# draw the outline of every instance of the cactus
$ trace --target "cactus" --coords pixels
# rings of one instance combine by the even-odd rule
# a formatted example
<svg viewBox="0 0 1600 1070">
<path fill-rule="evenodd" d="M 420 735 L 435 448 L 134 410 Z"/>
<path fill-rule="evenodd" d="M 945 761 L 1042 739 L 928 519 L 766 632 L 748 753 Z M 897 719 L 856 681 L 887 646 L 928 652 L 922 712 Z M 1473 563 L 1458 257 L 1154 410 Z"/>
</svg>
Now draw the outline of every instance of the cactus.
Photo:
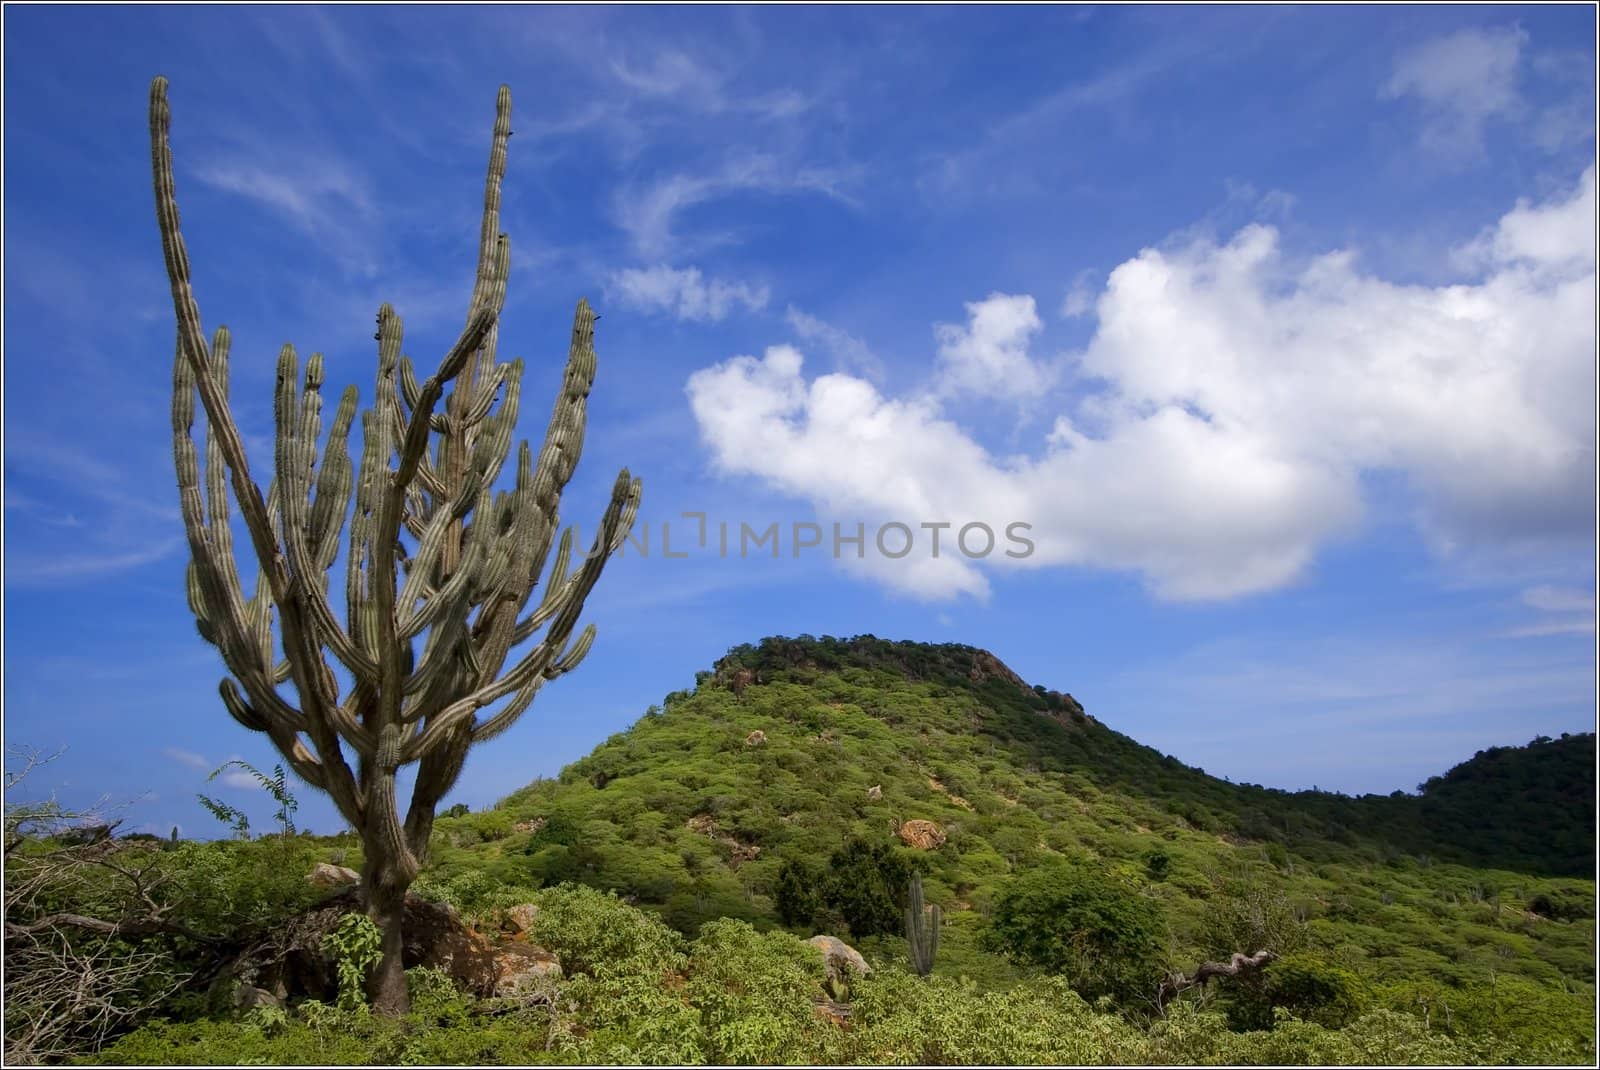
<svg viewBox="0 0 1600 1070">
<path fill-rule="evenodd" d="M 157 77 L 150 90 L 150 130 L 157 215 L 177 321 L 172 426 L 179 499 L 190 551 L 188 598 L 202 638 L 217 647 L 229 672 L 218 688 L 227 711 L 244 727 L 267 735 L 297 776 L 327 795 L 362 840 L 365 856 L 361 888 L 367 911 L 383 933 L 383 957 L 373 979 L 373 1006 L 390 1015 L 406 1010 L 401 928 L 406 890 L 424 863 L 437 803 L 457 781 L 470 747 L 502 733 L 528 708 L 542 685 L 575 669 L 592 646 L 594 626 L 575 630 L 584 602 L 635 521 L 641 484 L 622 469 L 588 555 L 573 569 L 571 530 L 557 538 L 559 499 L 579 459 L 596 360 L 593 343 L 595 312 L 579 300 L 562 384 L 540 451 L 520 443 L 511 491 L 492 490 L 508 455 L 519 409 L 523 363 L 496 363 L 498 331 L 510 260 L 509 240 L 497 230 L 512 106 L 508 87 L 499 88 L 485 190 L 477 267 L 465 327 L 434 373 L 422 381 L 402 348 L 402 320 L 388 303 L 377 309 L 377 375 L 373 405 L 361 414 L 362 455 L 353 466 L 348 441 L 357 413 L 358 389 L 346 387 L 323 436 L 321 353 L 301 364 L 290 344 L 278 356 L 275 403 L 276 451 L 267 493 L 253 479 L 228 402 L 230 334 L 221 326 L 208 343 L 193 291 L 175 194 L 166 79 Z M 230 487 L 259 567 L 252 595 L 243 591 L 232 540 Z M 334 611 L 329 577 L 349 520 L 344 621 Z M 403 816 L 396 795 L 396 773 L 414 763 L 417 775 Z M 191 433 L 198 393 L 205 417 L 204 468 Z M 343 696 L 330 655 L 354 682 Z M 512 650 L 537 639 L 515 660 Z M 543 595 L 529 605 L 542 576 Z M 292 683 L 294 702 L 279 690 Z"/>
<path fill-rule="evenodd" d="M 917 975 L 925 978 L 932 972 L 939 945 L 942 912 L 938 904 L 925 909 L 921 877 L 920 873 L 914 873 L 911 878 L 905 915 L 905 931 L 909 946 L 910 961 Z"/>
</svg>

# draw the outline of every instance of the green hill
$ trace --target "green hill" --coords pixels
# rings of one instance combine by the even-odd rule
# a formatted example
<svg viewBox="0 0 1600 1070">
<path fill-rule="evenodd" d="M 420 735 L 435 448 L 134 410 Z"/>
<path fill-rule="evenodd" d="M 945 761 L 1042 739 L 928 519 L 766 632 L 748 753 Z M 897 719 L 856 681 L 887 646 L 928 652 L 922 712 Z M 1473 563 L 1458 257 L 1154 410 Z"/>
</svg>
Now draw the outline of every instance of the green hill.
<svg viewBox="0 0 1600 1070">
<path fill-rule="evenodd" d="M 991 654 L 971 647 L 805 637 L 740 647 L 583 759 L 478 814 L 458 806 L 440 817 L 418 896 L 448 903 L 479 930 L 543 949 L 561 972 L 480 1004 L 436 970 L 412 969 L 413 1013 L 401 1023 L 294 993 L 287 1009 L 262 990 L 201 985 L 208 953 L 153 932 L 141 945 L 177 984 L 93 1058 L 108 1063 L 560 1063 L 1594 1065 L 1593 735 L 1488 750 L 1409 793 L 1358 798 L 1224 783 L 1102 725 L 1070 695 L 1027 684 Z M 353 835 L 140 845 L 185 931 L 294 934 L 325 912 L 304 875 L 315 861 L 359 866 Z M 839 978 L 805 937 L 845 938 L 872 972 Z M 915 965 L 905 933 L 917 890 L 942 913 L 922 915 Z M 362 946 L 357 926 L 322 952 L 344 961 Z M 8 941 L 8 1037 L 18 966 Z M 1235 972 L 1198 988 L 1199 964 Z M 266 1005 L 237 1010 L 239 991 Z M 93 887 L 70 892 L 94 908 Z M 50 854 L 8 856 L 12 867 Z"/>
<path fill-rule="evenodd" d="M 1243 902 L 1283 917 L 1293 946 L 1361 979 L 1391 1005 L 1426 1009 L 1434 998 L 1469 1005 L 1479 989 L 1531 999 L 1572 995 L 1569 1010 L 1590 1029 L 1594 947 L 1594 736 L 1583 735 L 1488 751 L 1425 784 L 1421 793 L 1357 797 L 1226 783 L 1138 743 L 1096 720 L 1071 695 L 1029 685 L 988 652 L 964 646 L 893 642 L 868 637 L 775 639 L 734 649 L 696 682 L 559 774 L 515 793 L 491 811 L 440 820 L 428 888 L 445 897 L 471 898 L 465 885 L 582 883 L 613 892 L 691 936 L 708 920 L 731 916 L 765 927 L 778 925 L 777 888 L 786 864 L 819 875 L 850 840 L 886 846 L 923 874 L 928 901 L 943 906 L 946 926 L 939 967 L 990 987 L 1010 984 L 1030 971 L 990 949 L 983 936 L 1010 881 L 1054 861 L 1080 861 L 1160 908 L 1169 967 L 1252 948 L 1227 944 L 1261 937 L 1261 924 L 1228 927 Z M 896 832 L 911 821 L 934 823 L 944 842 L 929 850 L 909 846 Z M 903 958 L 905 940 L 890 934 L 857 942 L 870 955 Z M 823 914 L 816 929 L 843 924 Z"/>
</svg>

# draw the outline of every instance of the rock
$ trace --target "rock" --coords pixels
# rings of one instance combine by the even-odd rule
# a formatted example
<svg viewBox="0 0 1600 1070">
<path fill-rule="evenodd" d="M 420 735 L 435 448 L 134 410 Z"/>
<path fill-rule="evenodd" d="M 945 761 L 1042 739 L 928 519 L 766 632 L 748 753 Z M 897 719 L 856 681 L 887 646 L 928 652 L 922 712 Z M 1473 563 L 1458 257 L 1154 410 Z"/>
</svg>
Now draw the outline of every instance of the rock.
<svg viewBox="0 0 1600 1070">
<path fill-rule="evenodd" d="M 316 865 L 306 877 L 307 882 L 317 887 L 331 889 L 357 884 L 361 876 L 355 871 L 346 867 L 323 862 Z"/>
<path fill-rule="evenodd" d="M 744 742 L 747 747 L 751 747 L 764 745 L 766 741 L 765 733 L 761 730 L 754 730 L 746 737 Z"/>
<path fill-rule="evenodd" d="M 813 1003 L 814 1013 L 819 1017 L 837 1027 L 848 1027 L 851 1019 L 851 1006 L 847 1003 L 843 1003 L 825 999 L 815 999 Z"/>
<path fill-rule="evenodd" d="M 883 796 L 881 785 L 872 785 L 867 792 L 867 798 L 870 800 L 880 800 Z"/>
<path fill-rule="evenodd" d="M 547 819 L 541 816 L 514 824 L 513 830 L 518 833 L 536 833 L 543 829 L 547 823 Z"/>
<path fill-rule="evenodd" d="M 234 1005 L 240 1012 L 247 1012 L 258 1008 L 283 1007 L 283 997 L 274 992 L 248 984 L 240 983 L 234 992 Z"/>
<path fill-rule="evenodd" d="M 822 951 L 827 979 L 831 981 L 844 980 L 846 971 L 851 970 L 862 976 L 870 975 L 872 970 L 860 953 L 836 937 L 819 935 L 811 938 L 806 942 Z"/>
<path fill-rule="evenodd" d="M 522 903 L 511 907 L 505 911 L 506 926 L 515 933 L 525 933 L 530 929 L 540 909 L 533 903 Z"/>
<path fill-rule="evenodd" d="M 496 997 L 530 1001 L 550 998 L 553 994 L 553 984 L 563 976 L 558 957 L 546 950 L 524 943 L 509 943 L 498 946 L 494 952 L 495 981 L 492 994 Z"/>
<path fill-rule="evenodd" d="M 947 839 L 946 833 L 937 823 L 922 819 L 914 819 L 902 823 L 897 833 L 906 844 L 920 850 L 929 850 L 936 849 L 944 844 Z"/>
<path fill-rule="evenodd" d="M 254 944 L 247 946 L 223 972 L 240 982 L 294 999 L 309 998 L 330 1002 L 337 996 L 337 972 L 323 939 L 336 929 L 344 915 L 362 910 L 357 888 L 349 887 L 315 907 L 280 924 Z M 476 997 L 492 994 L 498 978 L 493 944 L 464 924 L 458 913 L 447 906 L 408 895 L 405 906 L 403 963 L 405 967 L 426 966 L 441 970 Z"/>
</svg>

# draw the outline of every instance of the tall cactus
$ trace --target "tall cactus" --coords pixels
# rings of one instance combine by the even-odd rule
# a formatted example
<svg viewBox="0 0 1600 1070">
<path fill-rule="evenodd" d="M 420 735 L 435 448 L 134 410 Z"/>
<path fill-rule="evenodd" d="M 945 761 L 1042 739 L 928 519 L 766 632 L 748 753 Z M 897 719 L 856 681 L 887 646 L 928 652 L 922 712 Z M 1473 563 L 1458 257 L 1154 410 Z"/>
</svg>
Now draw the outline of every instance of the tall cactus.
<svg viewBox="0 0 1600 1070">
<path fill-rule="evenodd" d="M 920 873 L 914 873 L 911 879 L 905 916 L 905 931 L 909 946 L 910 959 L 914 970 L 921 977 L 926 977 L 932 972 L 939 945 L 942 914 L 940 906 L 925 907 L 921 877 Z"/>
<path fill-rule="evenodd" d="M 242 439 L 228 407 L 229 332 L 220 326 L 208 345 L 193 292 L 175 195 L 166 78 L 156 77 L 149 93 L 155 203 L 177 320 L 172 427 L 181 510 L 192 558 L 187 575 L 188 599 L 202 637 L 219 649 L 229 673 L 219 684 L 223 704 L 241 725 L 267 735 L 299 777 L 327 794 L 364 843 L 361 890 L 367 911 L 383 932 L 383 958 L 372 979 L 373 1004 L 386 1013 L 402 1013 L 407 1004 L 401 958 L 405 893 L 425 860 L 437 804 L 457 780 L 470 747 L 503 732 L 528 708 L 542 684 L 575 669 L 594 641 L 593 624 L 573 635 L 584 602 L 636 518 L 641 484 L 621 470 L 588 555 L 573 569 L 571 530 L 557 537 L 559 501 L 582 452 L 587 396 L 595 376 L 594 311 L 579 300 L 563 381 L 540 452 L 520 443 L 513 490 L 494 493 L 518 417 L 523 364 L 496 362 L 498 321 L 506 294 L 510 242 L 497 228 L 512 104 L 508 87 L 499 88 L 485 191 L 478 262 L 465 328 L 432 375 L 421 381 L 402 347 L 401 319 L 387 303 L 377 313 L 378 368 L 373 406 L 361 414 L 362 452 L 353 467 L 348 439 L 357 411 L 357 388 L 346 387 L 322 440 L 322 356 L 313 352 L 302 372 L 293 346 L 283 346 L 277 363 L 275 468 L 265 496 L 250 474 Z M 229 483 L 260 567 L 252 597 L 243 592 L 230 529 Z M 349 519 L 344 622 L 331 605 L 329 577 Z M 411 762 L 418 768 L 403 819 L 396 795 L 396 774 Z M 197 392 L 206 416 L 204 473 L 191 433 Z M 329 655 L 347 671 L 354 684 L 343 697 Z M 528 607 L 548 563 L 544 593 Z M 538 640 L 507 667 L 514 648 Z M 292 683 L 294 702 L 279 690 Z"/>
</svg>

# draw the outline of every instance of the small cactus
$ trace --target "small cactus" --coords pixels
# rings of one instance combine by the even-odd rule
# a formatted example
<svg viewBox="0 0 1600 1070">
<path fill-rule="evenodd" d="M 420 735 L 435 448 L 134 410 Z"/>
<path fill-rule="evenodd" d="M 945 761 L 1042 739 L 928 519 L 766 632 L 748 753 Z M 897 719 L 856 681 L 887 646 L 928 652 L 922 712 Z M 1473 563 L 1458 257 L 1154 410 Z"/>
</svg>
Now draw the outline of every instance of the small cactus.
<svg viewBox="0 0 1600 1070">
<path fill-rule="evenodd" d="M 905 930 L 909 945 L 910 960 L 914 970 L 921 977 L 926 977 L 932 972 L 939 945 L 942 912 L 938 904 L 925 909 L 921 877 L 920 873 L 914 873 L 911 879 L 905 916 Z"/>
</svg>

